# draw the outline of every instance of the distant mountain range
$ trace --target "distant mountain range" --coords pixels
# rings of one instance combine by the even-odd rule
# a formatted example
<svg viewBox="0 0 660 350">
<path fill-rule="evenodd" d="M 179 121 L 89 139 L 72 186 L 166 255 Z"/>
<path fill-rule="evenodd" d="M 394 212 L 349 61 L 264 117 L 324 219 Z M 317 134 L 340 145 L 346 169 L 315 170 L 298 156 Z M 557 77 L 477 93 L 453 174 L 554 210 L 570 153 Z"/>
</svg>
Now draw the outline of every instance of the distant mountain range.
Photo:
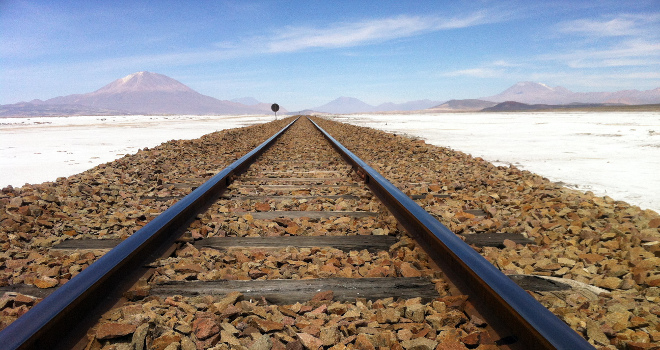
<svg viewBox="0 0 660 350">
<path fill-rule="evenodd" d="M 451 100 L 445 102 L 426 100 L 412 101 L 400 104 L 386 103 L 375 106 L 370 105 L 358 99 L 350 97 L 340 97 L 324 105 L 309 109 L 317 112 L 339 114 L 403 111 L 445 112 L 460 111 L 479 111 L 485 108 L 494 108 L 498 103 L 510 101 L 519 103 L 504 104 L 492 110 L 542 109 L 564 105 L 589 107 L 599 105 L 629 105 L 656 104 L 660 103 L 660 88 L 645 91 L 633 90 L 627 90 L 612 92 L 590 92 L 586 93 L 574 92 L 562 87 L 556 87 L 552 88 L 542 83 L 526 82 L 519 82 L 497 95 L 475 99 Z"/>
<path fill-rule="evenodd" d="M 529 104 L 542 104 L 559 105 L 575 103 L 588 104 L 593 103 L 616 104 L 638 105 L 643 104 L 655 104 L 660 103 L 660 88 L 645 91 L 633 90 L 625 90 L 613 92 L 573 92 L 561 86 L 555 87 L 550 87 L 544 84 L 531 82 L 519 82 L 501 93 L 497 95 L 480 98 L 483 100 L 498 102 L 512 101 Z"/>
<path fill-rule="evenodd" d="M 245 105 L 252 106 L 260 104 L 261 102 L 256 99 L 252 97 L 241 97 L 243 98 L 238 98 L 230 100 L 231 102 L 240 103 Z"/>
<path fill-rule="evenodd" d="M 339 114 L 358 113 L 383 112 L 392 111 L 410 111 L 426 109 L 442 103 L 441 101 L 421 100 L 411 101 L 399 104 L 388 102 L 376 106 L 370 105 L 356 98 L 350 97 L 340 97 L 324 105 L 309 109 L 309 110 L 327 113 Z"/>
<path fill-rule="evenodd" d="M 243 98 L 236 101 L 219 100 L 199 93 L 176 80 L 161 74 L 146 72 L 138 72 L 117 80 L 91 93 L 70 95 L 57 97 L 44 101 L 36 100 L 14 104 L 0 106 L 0 117 L 13 116 L 91 115 L 132 114 L 186 114 L 201 115 L 224 114 L 271 114 L 270 103 L 261 103 L 253 98 Z M 287 112 L 282 107 L 280 111 Z"/>
<path fill-rule="evenodd" d="M 559 105 L 541 104 L 528 104 L 512 101 L 506 101 L 493 106 L 484 108 L 480 111 L 487 112 L 510 111 L 541 110 L 573 109 L 578 108 L 582 109 L 587 108 L 614 107 L 617 106 L 631 106 L 626 104 L 616 103 L 575 103 Z"/>
<path fill-rule="evenodd" d="M 428 109 L 438 111 L 478 111 L 490 107 L 494 106 L 498 103 L 477 99 L 465 99 L 463 100 L 451 100 Z"/>
<path fill-rule="evenodd" d="M 0 117 L 23 116 L 150 114 L 184 114 L 201 115 L 224 114 L 271 114 L 270 103 L 262 103 L 251 97 L 236 98 L 230 101 L 217 99 L 199 93 L 176 80 L 161 74 L 146 72 L 137 72 L 115 81 L 94 92 L 56 97 L 45 101 L 37 100 L 6 105 L 0 105 Z M 425 99 L 399 103 L 385 103 L 374 106 L 352 97 L 340 97 L 324 105 L 298 112 L 296 114 L 330 113 L 335 114 L 386 112 L 404 112 L 419 111 L 423 113 L 462 111 L 480 111 L 486 108 L 493 110 L 511 110 L 534 109 L 580 104 L 586 106 L 623 104 L 627 105 L 660 104 L 660 88 L 645 91 L 627 90 L 612 92 L 574 92 L 562 87 L 550 87 L 544 84 L 531 82 L 519 82 L 497 95 L 475 99 L 451 100 L 444 102 Z M 280 108 L 279 114 L 287 114 L 285 108 Z"/>
</svg>

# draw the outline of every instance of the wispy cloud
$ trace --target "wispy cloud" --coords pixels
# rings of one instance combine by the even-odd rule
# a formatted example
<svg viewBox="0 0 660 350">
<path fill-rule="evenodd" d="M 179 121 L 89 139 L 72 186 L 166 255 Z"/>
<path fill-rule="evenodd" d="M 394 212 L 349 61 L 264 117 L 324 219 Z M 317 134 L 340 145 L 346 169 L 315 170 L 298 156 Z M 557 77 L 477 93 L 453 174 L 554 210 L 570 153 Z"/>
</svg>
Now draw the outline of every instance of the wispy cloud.
<svg viewBox="0 0 660 350">
<path fill-rule="evenodd" d="M 519 70 L 519 68 L 524 67 L 526 64 L 508 60 L 496 60 L 491 62 L 486 62 L 472 67 L 450 71 L 442 72 L 436 75 L 443 77 L 461 77 L 484 78 L 501 78 L 509 75 L 514 71 Z"/>
<path fill-rule="evenodd" d="M 489 65 L 491 65 L 495 67 L 519 67 L 524 65 L 522 64 L 504 60 L 498 60 L 493 62 Z"/>
<path fill-rule="evenodd" d="M 599 20 L 593 19 L 581 19 L 563 22 L 558 25 L 559 32 L 569 34 L 579 35 L 596 38 L 601 37 L 632 36 L 651 34 L 658 29 L 658 25 L 660 22 L 660 13 L 653 13 L 651 14 L 623 14 L 613 18 L 603 19 Z"/>
<path fill-rule="evenodd" d="M 268 52 L 292 52 L 312 48 L 331 48 L 348 47 L 385 41 L 413 36 L 436 31 L 463 28 L 493 22 L 496 18 L 486 15 L 484 10 L 464 17 L 456 18 L 445 18 L 434 16 L 400 16 L 389 18 L 359 21 L 352 23 L 339 23 L 324 28 L 302 27 L 289 27 L 278 33 L 271 39 L 268 45 Z"/>
<path fill-rule="evenodd" d="M 614 45 L 599 49 L 595 48 L 581 49 L 566 53 L 560 54 L 548 54 L 539 56 L 540 60 L 560 61 L 564 62 L 568 67 L 575 68 L 589 68 L 606 67 L 629 66 L 644 66 L 660 64 L 660 42 L 654 42 L 641 39 L 632 39 L 618 42 Z"/>
<path fill-rule="evenodd" d="M 489 23 L 499 20 L 497 16 L 487 15 L 485 11 L 480 11 L 463 17 L 445 18 L 435 16 L 402 16 L 373 20 L 364 20 L 351 23 L 337 23 L 324 27 L 288 27 L 278 31 L 269 37 L 265 35 L 246 37 L 232 41 L 222 41 L 214 42 L 208 47 L 173 53 L 167 52 L 119 57 L 111 57 L 102 59 L 103 66 L 119 68 L 144 65 L 153 66 L 166 66 L 195 64 L 213 62 L 265 54 L 289 53 L 311 48 L 324 48 L 328 49 L 346 47 L 354 47 L 419 35 L 436 31 L 462 28 Z"/>
<path fill-rule="evenodd" d="M 475 68 L 459 70 L 448 72 L 442 73 L 441 76 L 448 77 L 453 77 L 466 76 L 480 78 L 491 78 L 500 77 L 504 75 L 504 71 L 500 69 L 485 68 Z"/>
<path fill-rule="evenodd" d="M 599 19 L 580 19 L 561 23 L 556 27 L 557 33 L 568 35 L 567 40 L 575 36 L 581 40 L 573 43 L 573 50 L 559 53 L 540 55 L 538 59 L 544 61 L 554 61 L 573 69 L 605 68 L 620 67 L 643 67 L 656 66 L 660 64 L 660 21 L 660 12 L 656 13 L 638 14 L 622 14 Z"/>
<path fill-rule="evenodd" d="M 652 88 L 654 82 L 660 79 L 660 73 L 647 71 L 629 72 L 575 71 L 570 70 L 568 71 L 555 71 L 537 72 L 524 76 L 524 79 L 533 81 L 556 82 L 561 85 L 575 91 L 596 91 L 619 90 L 626 88 L 633 89 L 640 89 L 640 84 L 645 85 L 651 83 L 649 88 Z"/>
</svg>

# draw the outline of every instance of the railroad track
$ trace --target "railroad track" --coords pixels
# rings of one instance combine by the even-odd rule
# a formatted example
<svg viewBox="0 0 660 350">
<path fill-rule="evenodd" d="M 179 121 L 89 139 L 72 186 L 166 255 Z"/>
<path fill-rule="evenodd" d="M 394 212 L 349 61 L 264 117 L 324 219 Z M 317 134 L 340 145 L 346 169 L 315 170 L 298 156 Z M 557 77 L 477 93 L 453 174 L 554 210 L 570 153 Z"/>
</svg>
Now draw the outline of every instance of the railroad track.
<svg viewBox="0 0 660 350">
<path fill-rule="evenodd" d="M 205 183 L 203 178 L 189 180 L 194 191 L 121 243 L 99 240 L 95 242 L 67 241 L 58 249 L 105 248 L 115 247 L 0 333 L 0 342 L 8 348 L 100 348 L 108 344 L 153 347 L 176 343 L 181 347 L 207 348 L 221 344 L 237 347 L 283 348 L 287 345 L 313 348 L 349 345 L 359 348 L 433 348 L 440 343 L 453 343 L 468 347 L 486 346 L 515 349 L 584 349 L 593 347 L 409 198 L 310 120 L 301 117 Z"/>
</svg>

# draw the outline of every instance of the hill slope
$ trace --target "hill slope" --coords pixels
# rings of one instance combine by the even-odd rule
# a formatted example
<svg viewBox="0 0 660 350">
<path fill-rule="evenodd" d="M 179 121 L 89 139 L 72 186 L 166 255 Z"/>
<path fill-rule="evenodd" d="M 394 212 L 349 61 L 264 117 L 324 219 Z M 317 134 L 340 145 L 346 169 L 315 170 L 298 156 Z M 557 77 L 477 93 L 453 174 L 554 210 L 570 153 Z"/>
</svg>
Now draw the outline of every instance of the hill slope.
<svg viewBox="0 0 660 350">
<path fill-rule="evenodd" d="M 636 104 L 647 104 L 660 103 L 660 88 L 645 91 L 633 90 L 626 90 L 611 92 L 573 92 L 561 86 L 555 87 L 550 87 L 544 84 L 531 82 L 519 82 L 497 95 L 481 98 L 485 100 L 498 102 L 513 101 L 529 104 L 546 104 L 555 105 L 575 103 L 613 103 Z"/>
<path fill-rule="evenodd" d="M 270 104 L 261 103 L 253 105 L 246 105 L 242 103 L 220 100 L 199 93 L 176 80 L 161 74 L 146 72 L 138 72 L 116 80 L 105 86 L 91 93 L 62 96 L 43 101 L 38 100 L 20 104 L 20 115 L 43 115 L 43 110 L 60 110 L 67 111 L 69 115 L 105 113 L 109 110 L 132 114 L 271 114 Z M 17 112 L 18 105 L 4 105 L 2 117 L 11 115 L 12 111 Z M 58 106 L 68 106 L 65 108 L 58 108 Z"/>
</svg>

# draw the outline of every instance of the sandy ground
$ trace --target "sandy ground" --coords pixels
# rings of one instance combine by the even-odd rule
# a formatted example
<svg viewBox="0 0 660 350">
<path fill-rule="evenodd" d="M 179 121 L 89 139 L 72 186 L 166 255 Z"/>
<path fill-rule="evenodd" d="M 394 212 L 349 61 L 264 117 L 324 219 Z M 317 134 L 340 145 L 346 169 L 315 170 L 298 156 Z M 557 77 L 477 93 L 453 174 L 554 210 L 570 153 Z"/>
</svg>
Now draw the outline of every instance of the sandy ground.
<svg viewBox="0 0 660 350">
<path fill-rule="evenodd" d="M 335 116 L 335 120 L 396 133 L 403 133 L 419 137 L 434 145 L 450 147 L 485 159 L 499 165 L 511 165 L 539 174 L 553 181 L 563 182 L 566 186 L 623 201 L 660 212 L 660 112 L 536 112 L 532 113 L 455 113 L 407 115 L 382 115 L 372 114 Z"/>
<path fill-rule="evenodd" d="M 350 115 L 331 117 L 336 120 L 419 137 L 434 145 L 445 146 L 481 157 L 498 165 L 513 165 L 542 175 L 553 181 L 563 182 L 570 187 L 606 196 L 660 212 L 660 112 L 538 112 L 534 113 L 473 113 Z M 172 139 L 193 139 L 213 131 L 272 121 L 274 116 L 129 116 L 34 118 L 0 118 L 0 187 L 52 181 L 58 177 L 72 175 L 146 147 L 152 147 Z"/>
</svg>

